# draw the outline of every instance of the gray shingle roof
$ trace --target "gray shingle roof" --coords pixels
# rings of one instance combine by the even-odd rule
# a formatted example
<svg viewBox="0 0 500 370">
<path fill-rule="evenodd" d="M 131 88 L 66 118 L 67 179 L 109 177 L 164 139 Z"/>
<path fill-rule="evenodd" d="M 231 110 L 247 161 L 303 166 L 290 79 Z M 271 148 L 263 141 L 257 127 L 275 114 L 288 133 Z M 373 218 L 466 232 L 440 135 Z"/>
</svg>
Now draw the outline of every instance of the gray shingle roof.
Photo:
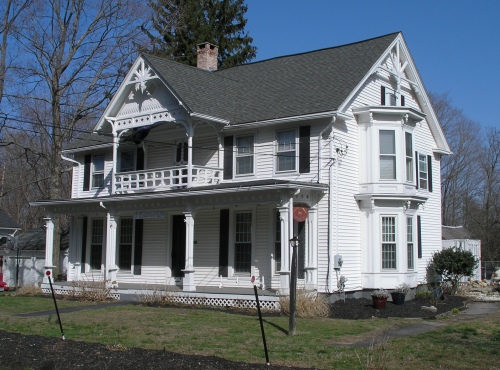
<svg viewBox="0 0 500 370">
<path fill-rule="evenodd" d="M 146 55 L 145 57 L 187 105 L 194 112 L 227 119 L 232 123 L 243 123 L 331 111 L 339 107 L 398 35 L 395 33 L 372 39 L 336 47 L 276 58 L 259 62 L 251 63 L 227 69 L 209 72 L 161 58 Z"/>
<path fill-rule="evenodd" d="M 449 226 L 442 226 L 442 239 L 445 240 L 466 239 L 474 239 L 473 235 L 466 229 L 462 226 L 453 227 Z"/>
<path fill-rule="evenodd" d="M 398 32 L 355 43 L 293 55 L 285 56 L 211 72 L 148 54 L 142 54 L 144 58 L 191 112 L 222 119 L 236 124 L 334 111 L 342 104 L 398 35 Z M 86 134 L 65 146 L 65 150 L 91 146 L 112 142 L 110 137 L 93 134 Z"/>
<path fill-rule="evenodd" d="M 20 228 L 14 220 L 4 211 L 0 209 L 0 228 L 16 229 L 20 229 Z"/>
</svg>

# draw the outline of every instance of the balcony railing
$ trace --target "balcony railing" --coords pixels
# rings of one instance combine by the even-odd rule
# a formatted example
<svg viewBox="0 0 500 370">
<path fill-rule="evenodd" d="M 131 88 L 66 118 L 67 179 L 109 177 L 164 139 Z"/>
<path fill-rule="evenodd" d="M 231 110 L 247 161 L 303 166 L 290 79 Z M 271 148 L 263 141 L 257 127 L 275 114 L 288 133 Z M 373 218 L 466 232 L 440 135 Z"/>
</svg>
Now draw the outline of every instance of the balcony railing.
<svg viewBox="0 0 500 370">
<path fill-rule="evenodd" d="M 188 186 L 188 170 L 187 166 L 175 166 L 167 168 L 118 173 L 115 176 L 115 193 L 126 193 L 140 191 L 157 191 L 184 188 Z M 214 168 L 192 165 L 191 187 L 195 187 L 219 184 L 222 180 L 223 170 L 220 168 Z"/>
</svg>

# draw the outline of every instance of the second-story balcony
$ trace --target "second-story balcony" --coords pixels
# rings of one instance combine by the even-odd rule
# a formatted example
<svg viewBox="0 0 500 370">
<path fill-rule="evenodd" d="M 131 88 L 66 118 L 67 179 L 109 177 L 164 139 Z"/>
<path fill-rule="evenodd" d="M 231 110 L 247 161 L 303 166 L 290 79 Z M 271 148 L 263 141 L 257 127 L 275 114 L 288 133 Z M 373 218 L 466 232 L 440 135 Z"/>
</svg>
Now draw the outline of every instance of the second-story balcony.
<svg viewBox="0 0 500 370">
<path fill-rule="evenodd" d="M 116 173 L 114 177 L 114 193 L 118 194 L 131 193 L 146 191 L 162 191 L 183 188 L 198 187 L 219 184 L 223 176 L 223 169 L 219 168 L 192 165 L 191 174 L 187 165 L 162 168 L 128 172 Z"/>
</svg>

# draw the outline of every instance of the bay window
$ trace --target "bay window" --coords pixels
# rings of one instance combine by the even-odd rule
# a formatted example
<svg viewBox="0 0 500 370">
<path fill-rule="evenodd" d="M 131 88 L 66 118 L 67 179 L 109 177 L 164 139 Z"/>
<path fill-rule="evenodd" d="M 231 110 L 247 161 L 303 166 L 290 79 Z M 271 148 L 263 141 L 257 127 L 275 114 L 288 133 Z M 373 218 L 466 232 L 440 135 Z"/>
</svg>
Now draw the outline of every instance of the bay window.
<svg viewBox="0 0 500 370">
<path fill-rule="evenodd" d="M 405 132 L 405 146 L 406 168 L 406 181 L 408 182 L 412 182 L 413 180 L 413 151 L 412 134 L 409 132 Z"/>
<path fill-rule="evenodd" d="M 413 231 L 413 218 L 411 217 L 407 217 L 407 225 L 406 223 L 407 231 L 407 236 L 406 240 L 407 244 L 407 269 L 409 270 L 413 270 L 414 268 L 414 252 Z"/>
<path fill-rule="evenodd" d="M 382 219 L 382 269 L 396 269 L 396 216 L 383 216 Z"/>
<path fill-rule="evenodd" d="M 380 180 L 396 180 L 396 155 L 395 134 L 395 130 L 380 130 L 379 132 L 380 172 Z"/>
</svg>

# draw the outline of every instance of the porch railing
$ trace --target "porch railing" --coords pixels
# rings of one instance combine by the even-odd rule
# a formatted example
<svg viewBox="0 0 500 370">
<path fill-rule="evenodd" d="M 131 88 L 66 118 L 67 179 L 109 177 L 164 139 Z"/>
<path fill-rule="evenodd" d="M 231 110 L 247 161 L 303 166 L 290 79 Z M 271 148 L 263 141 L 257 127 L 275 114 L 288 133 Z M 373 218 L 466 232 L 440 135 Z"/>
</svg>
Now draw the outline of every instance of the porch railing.
<svg viewBox="0 0 500 370">
<path fill-rule="evenodd" d="M 159 169 L 146 170 L 118 173 L 115 174 L 115 193 L 124 193 L 138 191 L 156 191 L 183 188 L 188 186 L 188 170 L 187 166 L 175 166 Z M 224 171 L 220 168 L 207 167 L 192 165 L 191 187 L 214 185 L 221 182 Z"/>
</svg>

